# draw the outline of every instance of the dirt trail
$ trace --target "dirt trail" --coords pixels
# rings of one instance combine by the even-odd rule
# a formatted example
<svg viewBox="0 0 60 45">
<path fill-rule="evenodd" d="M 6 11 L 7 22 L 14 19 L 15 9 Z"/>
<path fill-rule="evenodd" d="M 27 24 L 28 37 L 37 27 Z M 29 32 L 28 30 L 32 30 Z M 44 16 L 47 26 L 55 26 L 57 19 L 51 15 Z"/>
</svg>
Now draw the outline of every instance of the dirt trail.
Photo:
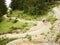
<svg viewBox="0 0 60 45">
<path fill-rule="evenodd" d="M 51 44 L 55 45 L 59 45 L 59 43 L 54 43 L 57 33 L 60 31 L 60 27 L 59 29 L 60 25 L 60 20 L 58 20 L 54 23 L 55 29 L 54 27 L 55 31 L 54 29 L 52 33 L 51 33 L 49 29 L 51 25 L 50 23 L 44 24 L 41 22 L 41 24 L 39 23 L 41 27 L 41 25 L 44 26 L 36 29 L 38 30 L 29 31 L 26 33 L 19 36 L 23 36 L 23 37 L 27 34 L 32 35 L 32 40 L 30 42 L 27 38 L 25 39 L 26 38 L 22 39 L 24 38 L 18 39 L 7 44 L 7 45 L 11 45 L 9 44 L 14 45 L 46 45 L 44 44 L 49 45 L 53 45 Z M 41 33 L 47 34 L 48 35 L 41 35 Z M 39 25 L 35 26 L 38 27 L 39 27 Z M 46 33 L 50 32 L 49 34 Z M 43 38 L 47 37 L 46 38 L 46 39 Z M 34 26 L 33 28 L 35 29 Z M 49 27 L 49 25 L 50 25 L 50 26 Z M 16 35 L 15 34 L 15 36 L 16 36 Z M 8 35 L 8 37 L 9 37 L 9 36 Z M 41 44 L 41 42 L 42 42 L 42 43 Z M 47 44 L 47 42 L 48 42 L 48 43 Z M 50 42 L 50 43 L 49 44 L 49 42 Z"/>
<path fill-rule="evenodd" d="M 19 37 L 20 36 L 20 37 L 23 37 L 26 36 L 26 34 L 28 34 L 32 36 L 32 40 L 30 41 L 28 39 L 18 39 L 18 40 L 13 41 L 7 44 L 7 45 L 10 45 L 11 44 L 11 45 L 28 45 L 29 44 L 29 45 L 40 45 L 40 44 L 43 44 L 44 45 L 43 43 L 40 43 L 40 42 L 47 42 L 48 41 L 47 39 L 44 39 L 45 36 L 41 35 L 41 33 L 46 33 L 50 31 L 49 29 L 51 26 L 51 24 L 48 21 L 47 23 L 44 23 L 41 21 L 38 23 L 37 26 L 35 26 L 31 28 L 30 31 L 27 32 L 23 34 L 19 34 L 19 35 L 17 35 L 15 34 L 15 36 L 12 36 L 12 35 L 5 35 L 10 38 L 10 37 Z M 35 30 L 33 30 L 34 28 Z M 42 27 L 42 26 L 44 26 Z M 37 28 L 37 27 L 39 27 Z M 9 36 L 11 36 L 9 37 Z M 39 24 L 39 25 L 38 24 Z"/>
<path fill-rule="evenodd" d="M 5 34 L 6 37 L 15 37 L 16 35 L 19 36 L 19 35 L 22 36 L 20 35 L 31 34 L 36 34 L 40 32 L 40 33 L 44 32 L 48 32 L 50 30 L 48 30 L 51 26 L 51 24 L 49 23 L 45 24 L 42 22 L 39 23 L 41 24 L 37 23 L 40 25 L 35 26 L 30 29 L 32 31 L 25 32 L 27 33 L 19 34 L 12 34 L 14 35 L 10 34 Z M 43 26 L 43 27 L 42 28 L 42 26 Z M 34 29 L 34 30 L 33 31 L 33 29 Z M 45 31 L 45 29 L 46 29 L 46 30 Z"/>
<path fill-rule="evenodd" d="M 56 16 L 57 19 L 60 19 L 60 5 L 56 7 L 54 7 L 52 11 L 53 11 L 55 16 Z"/>
<path fill-rule="evenodd" d="M 43 23 L 42 21 L 38 21 L 37 24 L 37 26 L 32 27 L 28 32 L 21 34 L 7 34 L 3 35 L 3 37 L 6 36 L 4 37 L 13 38 L 17 38 L 24 37 L 28 34 L 32 36 L 32 41 L 30 41 L 27 39 L 19 39 L 11 42 L 6 45 L 29 45 L 27 44 L 33 45 L 40 45 L 41 43 L 40 42 L 54 42 L 57 34 L 59 31 L 57 31 L 57 30 L 52 32 L 51 34 L 50 30 L 51 26 L 52 26 L 50 22 Z M 53 24 L 57 26 L 57 24 L 58 24 L 59 20 L 55 22 L 58 23 L 56 24 Z M 40 35 L 43 33 L 44 33 L 44 35 Z M 48 45 L 49 45 L 49 43 L 45 44 Z M 45 45 L 43 43 L 41 44 Z M 19 20 L 21 21 L 20 18 Z M 29 22 L 31 21 L 26 21 Z M 49 31 L 49 35 L 48 33 Z M 2 37 L 1 35 L 0 37 Z M 53 35 L 54 35 L 54 36 L 53 37 Z M 21 41 L 22 41 L 22 42 L 21 43 Z M 27 43 L 27 42 L 28 42 L 29 43 Z M 35 43 L 34 44 L 34 42 L 35 42 Z"/>
<path fill-rule="evenodd" d="M 57 20 L 53 25 L 54 27 L 50 35 L 51 35 L 49 38 L 50 43 L 51 42 L 54 42 L 58 33 L 60 32 L 60 20 Z"/>
<path fill-rule="evenodd" d="M 21 40 L 20 38 L 19 40 L 15 40 L 15 42 L 13 41 L 7 44 L 8 45 L 53 45 L 51 44 L 56 45 L 60 45 L 60 43 L 41 43 L 37 41 L 38 42 L 34 41 L 24 41 L 26 40 L 22 41 Z"/>
<path fill-rule="evenodd" d="M 21 34 L 8 34 L 2 35 L 7 37 L 10 38 L 14 38 L 19 37 L 17 38 L 24 37 L 28 34 L 32 36 L 31 41 L 28 41 L 30 40 L 23 38 L 25 39 L 18 39 L 8 43 L 7 45 L 52 45 L 52 43 L 40 43 L 43 42 L 54 42 L 56 38 L 57 33 L 60 31 L 60 20 L 57 20 L 54 24 L 54 29 L 52 33 L 50 29 L 52 26 L 50 23 L 50 22 L 43 23 L 42 21 L 38 21 L 37 24 L 37 26 L 32 27 L 28 32 Z M 56 10 L 54 8 L 54 12 L 57 19 L 60 19 L 60 14 L 59 16 L 60 12 L 60 11 L 57 11 L 60 9 Z M 21 20 L 24 21 L 29 22 L 33 22 L 35 21 L 31 21 Z M 60 44 L 53 43 L 53 45 L 60 45 Z M 15 17 L 12 17 L 12 19 L 15 19 Z M 19 18 L 17 20 L 21 21 Z M 59 13 L 56 13 L 57 12 Z M 58 16 L 57 17 L 57 15 L 58 15 Z M 1 37 L 2 37 L 2 36 L 1 35 Z"/>
</svg>

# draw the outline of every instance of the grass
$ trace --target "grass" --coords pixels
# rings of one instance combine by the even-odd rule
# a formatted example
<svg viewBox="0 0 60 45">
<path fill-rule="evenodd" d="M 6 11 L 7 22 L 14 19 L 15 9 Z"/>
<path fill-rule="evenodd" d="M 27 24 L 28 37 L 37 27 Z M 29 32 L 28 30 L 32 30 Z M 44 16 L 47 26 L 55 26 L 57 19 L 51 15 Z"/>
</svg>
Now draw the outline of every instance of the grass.
<svg viewBox="0 0 60 45">
<path fill-rule="evenodd" d="M 57 19 L 52 15 L 50 16 L 48 16 L 46 20 L 49 22 L 51 22 L 52 25 Z"/>
<path fill-rule="evenodd" d="M 13 25 L 13 27 L 18 28 L 20 28 L 22 32 L 25 32 L 31 28 L 31 27 L 35 25 L 35 23 L 29 22 L 30 23 L 24 22 L 17 22 L 17 23 Z"/>
<path fill-rule="evenodd" d="M 9 28 L 14 24 L 10 21 L 9 22 L 6 20 L 2 20 L 4 21 L 0 22 L 0 33 L 4 33 L 8 32 Z"/>
<path fill-rule="evenodd" d="M 14 10 L 12 14 L 10 14 L 10 16 L 17 17 L 22 18 L 20 19 L 32 20 L 43 20 L 41 19 L 47 15 L 32 15 L 24 13 L 22 12 L 24 11 L 15 10 L 15 12 Z"/>
<path fill-rule="evenodd" d="M 25 32 L 31 28 L 32 26 L 36 25 L 36 24 L 32 22 L 27 22 L 29 23 L 25 22 L 22 22 L 18 21 L 15 23 L 13 23 L 14 20 L 7 21 L 9 20 L 6 19 L 1 22 L 0 23 L 0 33 L 4 33 L 11 32 L 16 32 L 17 30 L 18 29 L 19 29 L 23 32 Z"/>
</svg>

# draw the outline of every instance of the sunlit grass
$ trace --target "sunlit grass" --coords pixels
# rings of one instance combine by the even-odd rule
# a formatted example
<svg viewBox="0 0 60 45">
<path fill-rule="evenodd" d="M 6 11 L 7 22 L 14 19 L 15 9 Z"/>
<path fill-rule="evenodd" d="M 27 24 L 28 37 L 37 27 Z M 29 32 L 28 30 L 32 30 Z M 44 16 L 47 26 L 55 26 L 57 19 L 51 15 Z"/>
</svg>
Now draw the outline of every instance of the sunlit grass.
<svg viewBox="0 0 60 45">
<path fill-rule="evenodd" d="M 0 21 L 0 33 L 5 33 L 15 31 L 15 33 L 17 29 L 18 29 L 25 32 L 31 28 L 32 26 L 36 25 L 36 23 L 30 22 L 22 22 L 18 21 L 15 23 L 12 22 L 15 20 L 11 20 L 9 21 L 5 19 L 5 21 L 4 19 L 1 23 Z"/>
<path fill-rule="evenodd" d="M 25 13 L 22 12 L 24 11 L 15 10 L 15 12 L 14 10 L 12 14 L 9 15 L 11 16 L 16 17 L 19 16 L 17 17 L 21 19 L 32 20 L 43 20 L 41 19 L 47 15 L 32 15 Z"/>
<path fill-rule="evenodd" d="M 7 32 L 8 32 L 9 28 L 14 24 L 10 21 L 8 22 L 9 21 L 5 20 L 1 22 L 0 23 L 0 33 Z"/>
<path fill-rule="evenodd" d="M 56 37 L 56 40 L 54 41 L 58 41 L 60 38 L 60 32 L 59 32 Z"/>
</svg>

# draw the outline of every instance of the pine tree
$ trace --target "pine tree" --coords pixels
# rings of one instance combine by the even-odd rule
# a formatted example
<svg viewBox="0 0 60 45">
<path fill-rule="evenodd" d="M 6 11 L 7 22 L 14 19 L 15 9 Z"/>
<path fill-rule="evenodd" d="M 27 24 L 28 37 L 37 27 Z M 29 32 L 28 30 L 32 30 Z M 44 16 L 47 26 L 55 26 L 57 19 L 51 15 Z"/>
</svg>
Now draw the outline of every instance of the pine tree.
<svg viewBox="0 0 60 45">
<path fill-rule="evenodd" d="M 19 10 L 23 10 L 25 14 L 26 13 L 34 15 L 42 15 L 48 12 L 52 7 L 53 4 L 54 6 L 54 2 L 58 0 L 12 0 L 11 7 L 13 10 L 17 10 L 15 9 Z"/>
<path fill-rule="evenodd" d="M 5 4 L 5 0 L 0 0 L 0 17 L 4 15 L 5 14 L 6 14 L 7 9 Z"/>
<path fill-rule="evenodd" d="M 17 10 L 18 8 L 18 4 L 19 0 L 12 0 L 10 7 L 13 9 L 11 10 Z"/>
</svg>

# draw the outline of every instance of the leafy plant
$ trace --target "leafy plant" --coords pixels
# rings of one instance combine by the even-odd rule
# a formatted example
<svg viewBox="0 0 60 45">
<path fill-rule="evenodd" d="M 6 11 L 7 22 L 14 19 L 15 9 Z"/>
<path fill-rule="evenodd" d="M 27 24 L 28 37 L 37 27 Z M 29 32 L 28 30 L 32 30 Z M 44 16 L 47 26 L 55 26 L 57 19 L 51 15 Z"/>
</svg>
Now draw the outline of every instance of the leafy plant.
<svg viewBox="0 0 60 45">
<path fill-rule="evenodd" d="M 52 30 L 53 30 L 54 26 L 53 26 L 49 29 Z"/>
<path fill-rule="evenodd" d="M 45 35 L 45 33 L 41 33 L 41 35 Z"/>
<path fill-rule="evenodd" d="M 24 37 L 27 38 L 31 41 L 32 36 L 28 34 Z"/>
</svg>

